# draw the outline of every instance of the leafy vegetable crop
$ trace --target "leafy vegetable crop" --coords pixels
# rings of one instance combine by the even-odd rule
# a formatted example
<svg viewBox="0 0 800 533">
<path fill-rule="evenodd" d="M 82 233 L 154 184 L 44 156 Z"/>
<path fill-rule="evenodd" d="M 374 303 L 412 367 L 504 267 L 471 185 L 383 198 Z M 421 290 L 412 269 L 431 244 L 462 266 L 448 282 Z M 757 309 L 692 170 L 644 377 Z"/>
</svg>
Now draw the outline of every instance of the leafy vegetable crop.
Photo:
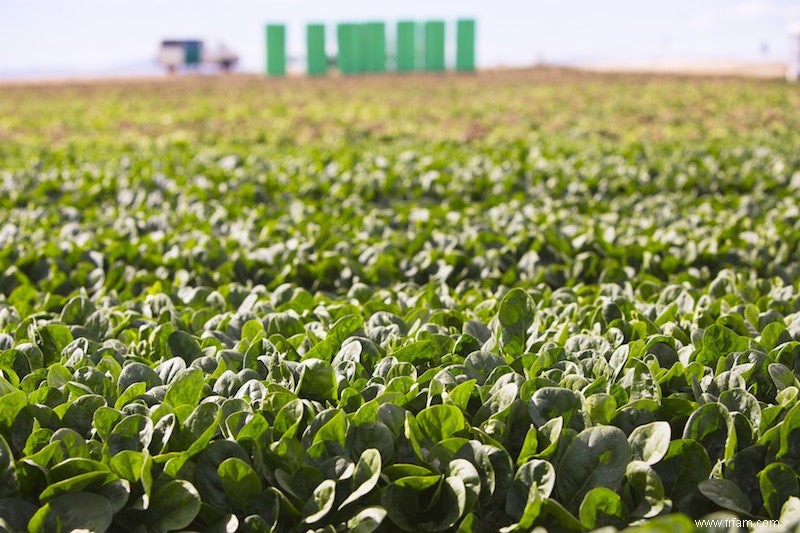
<svg viewBox="0 0 800 533">
<path fill-rule="evenodd" d="M 592 78 L 558 73 L 543 81 L 506 73 L 483 89 L 471 78 L 447 77 L 380 87 L 387 103 L 411 94 L 422 106 L 392 115 L 362 92 L 310 134 L 302 128 L 320 118 L 317 109 L 291 107 L 298 92 L 325 109 L 347 100 L 339 88 L 242 81 L 163 84 L 93 92 L 67 88 L 0 88 L 0 101 L 17 103 L 7 116 L 0 181 L 0 527 L 10 531 L 499 531 L 623 529 L 692 531 L 692 517 L 780 520 L 787 529 L 800 524 L 800 142 L 797 93 L 782 84 L 744 81 Z M 511 122 L 505 132 L 486 125 L 516 109 L 526 122 L 528 98 L 543 109 L 538 127 Z M 178 125 L 157 120 L 159 98 L 172 98 L 183 89 Z M 264 116 L 235 126 L 244 109 L 258 109 L 266 90 L 279 91 Z M 567 127 L 560 112 L 567 91 L 580 117 Z M 714 109 L 699 119 L 667 118 L 682 109 Z M 405 125 L 428 118 L 435 130 L 410 131 Z M 75 118 L 75 130 L 62 135 L 52 124 Z M 645 104 L 622 98 L 639 83 Z"/>
</svg>

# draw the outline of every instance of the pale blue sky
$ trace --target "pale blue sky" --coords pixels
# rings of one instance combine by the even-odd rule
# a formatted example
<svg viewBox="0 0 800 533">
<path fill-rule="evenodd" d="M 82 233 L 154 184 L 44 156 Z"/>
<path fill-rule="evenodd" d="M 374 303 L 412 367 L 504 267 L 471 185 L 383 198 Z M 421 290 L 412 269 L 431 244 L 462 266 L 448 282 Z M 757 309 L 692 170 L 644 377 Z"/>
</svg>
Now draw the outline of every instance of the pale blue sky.
<svg viewBox="0 0 800 533">
<path fill-rule="evenodd" d="M 303 56 L 306 22 L 326 22 L 332 26 L 337 21 L 379 19 L 392 25 L 400 18 L 441 18 L 452 21 L 461 16 L 473 16 L 478 22 L 477 58 L 480 66 L 528 65 L 538 61 L 576 63 L 670 59 L 736 59 L 782 61 L 789 57 L 789 26 L 800 22 L 800 0 L 489 0 L 389 1 L 363 0 L 87 0 L 0 0 L 0 75 L 19 74 L 110 73 L 149 68 L 161 38 L 199 37 L 211 44 L 223 42 L 242 56 L 242 70 L 259 71 L 264 60 L 263 25 L 267 22 L 287 23 L 289 55 Z"/>
</svg>

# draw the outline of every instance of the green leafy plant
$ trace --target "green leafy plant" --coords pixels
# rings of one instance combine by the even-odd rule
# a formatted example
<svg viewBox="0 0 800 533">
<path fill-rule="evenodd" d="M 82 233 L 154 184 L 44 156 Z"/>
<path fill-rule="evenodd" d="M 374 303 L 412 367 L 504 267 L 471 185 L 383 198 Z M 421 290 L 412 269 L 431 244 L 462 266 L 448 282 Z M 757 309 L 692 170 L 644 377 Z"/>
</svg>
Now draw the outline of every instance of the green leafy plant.
<svg viewBox="0 0 800 533">
<path fill-rule="evenodd" d="M 800 127 L 795 93 L 784 84 L 737 80 L 603 77 L 544 70 L 463 78 L 376 80 L 318 86 L 293 79 L 271 85 L 250 79 L 107 86 L 82 92 L 72 87 L 0 87 L 0 510 L 0 529 L 12 531 L 409 531 L 654 530 L 693 530 L 692 519 L 711 516 L 780 520 L 787 530 L 800 523 L 800 214 L 798 210 Z"/>
</svg>

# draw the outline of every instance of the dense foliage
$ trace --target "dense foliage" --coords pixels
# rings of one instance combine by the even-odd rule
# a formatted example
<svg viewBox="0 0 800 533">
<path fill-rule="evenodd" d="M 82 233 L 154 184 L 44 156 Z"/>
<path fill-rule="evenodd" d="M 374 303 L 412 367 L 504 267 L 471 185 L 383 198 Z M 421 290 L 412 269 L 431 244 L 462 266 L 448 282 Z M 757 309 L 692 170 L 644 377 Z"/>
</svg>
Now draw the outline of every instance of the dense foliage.
<svg viewBox="0 0 800 533">
<path fill-rule="evenodd" d="M 604 527 L 690 531 L 699 516 L 781 520 L 788 529 L 800 522 L 800 97 L 784 83 L 596 77 L 542 72 L 533 74 L 328 82 L 217 80 L 126 86 L 0 88 L 0 224 L 0 530 L 176 531 L 469 531 L 588 530 Z"/>
</svg>

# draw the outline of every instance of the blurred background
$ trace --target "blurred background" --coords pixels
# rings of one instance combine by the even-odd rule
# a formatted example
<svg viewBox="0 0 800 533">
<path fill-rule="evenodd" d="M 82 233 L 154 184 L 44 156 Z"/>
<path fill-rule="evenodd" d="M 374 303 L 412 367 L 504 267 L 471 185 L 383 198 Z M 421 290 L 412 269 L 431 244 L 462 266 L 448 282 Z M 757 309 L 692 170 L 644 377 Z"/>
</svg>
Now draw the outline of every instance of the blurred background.
<svg viewBox="0 0 800 533">
<path fill-rule="evenodd" d="M 344 0 L 233 0 L 226 2 L 207 0 L 76 0 L 0 0 L 0 78 L 147 75 L 165 71 L 156 61 L 160 43 L 166 39 L 202 39 L 207 46 L 234 51 L 239 60 L 235 69 L 244 72 L 264 72 L 265 59 L 264 24 L 277 22 L 286 26 L 287 70 L 291 73 L 305 70 L 306 23 L 326 23 L 326 52 L 336 54 L 335 24 L 344 21 L 385 20 L 389 40 L 397 20 L 435 18 L 448 21 L 447 32 L 452 35 L 456 18 L 473 18 L 477 24 L 475 57 L 478 68 L 513 67 L 548 64 L 608 69 L 628 69 L 715 68 L 733 65 L 772 69 L 787 65 L 794 53 L 791 33 L 800 19 L 800 2 L 794 0 L 681 0 L 657 1 L 613 0 L 602 2 L 587 0 L 443 0 L 434 2 L 419 0 L 390 1 Z M 453 39 L 447 36 L 447 57 L 452 57 Z"/>
</svg>

